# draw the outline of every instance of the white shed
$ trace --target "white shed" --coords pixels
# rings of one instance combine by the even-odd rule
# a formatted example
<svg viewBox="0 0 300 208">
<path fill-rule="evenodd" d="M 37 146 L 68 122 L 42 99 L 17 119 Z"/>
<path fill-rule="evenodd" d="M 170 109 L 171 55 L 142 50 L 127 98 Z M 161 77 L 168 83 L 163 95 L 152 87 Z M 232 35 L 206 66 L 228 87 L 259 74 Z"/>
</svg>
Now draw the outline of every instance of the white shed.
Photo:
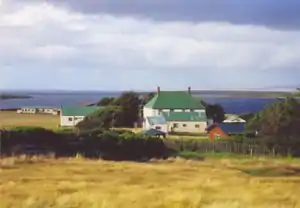
<svg viewBox="0 0 300 208">
<path fill-rule="evenodd" d="M 98 106 L 76 106 L 74 107 L 62 107 L 61 109 L 60 120 L 60 124 L 61 126 L 70 127 L 76 126 L 80 121 L 84 120 L 85 117 L 96 111 L 100 109 L 100 107 Z"/>
</svg>

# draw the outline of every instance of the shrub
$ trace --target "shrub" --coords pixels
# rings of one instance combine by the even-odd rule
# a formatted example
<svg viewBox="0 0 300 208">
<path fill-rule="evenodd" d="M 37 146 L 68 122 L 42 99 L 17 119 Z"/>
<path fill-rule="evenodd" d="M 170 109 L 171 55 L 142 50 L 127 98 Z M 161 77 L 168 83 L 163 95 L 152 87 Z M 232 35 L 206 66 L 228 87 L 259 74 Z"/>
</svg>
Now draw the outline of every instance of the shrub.
<svg viewBox="0 0 300 208">
<path fill-rule="evenodd" d="M 87 157 L 103 157 L 104 159 L 119 160 L 140 160 L 146 158 L 148 159 L 153 158 L 160 158 L 166 156 L 166 149 L 164 143 L 159 139 L 137 135 L 128 131 L 114 131 L 98 129 L 82 131 L 77 133 L 70 131 L 61 131 L 55 132 L 41 128 L 25 128 L 15 128 L 10 130 L 2 131 L 1 137 L 2 149 L 2 153 L 10 155 L 13 154 L 27 154 L 30 152 L 41 152 L 45 150 L 52 151 L 58 156 L 74 156 L 78 153 Z"/>
</svg>

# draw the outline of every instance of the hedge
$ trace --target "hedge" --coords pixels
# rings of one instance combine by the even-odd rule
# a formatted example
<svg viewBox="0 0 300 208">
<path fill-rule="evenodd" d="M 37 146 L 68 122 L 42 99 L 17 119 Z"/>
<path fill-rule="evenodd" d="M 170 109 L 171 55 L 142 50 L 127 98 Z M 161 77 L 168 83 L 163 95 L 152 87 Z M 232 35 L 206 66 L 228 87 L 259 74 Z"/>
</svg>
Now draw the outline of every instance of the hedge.
<svg viewBox="0 0 300 208">
<path fill-rule="evenodd" d="M 166 157 L 168 151 L 161 139 L 143 136 L 134 134 L 127 131 L 106 131 L 98 129 L 83 132 L 61 131 L 55 132 L 37 127 L 30 127 L 26 128 L 16 128 L 8 130 L 1 130 L 1 153 L 4 155 L 14 155 L 27 154 L 33 152 L 51 152 L 58 156 L 74 156 L 79 153 L 87 157 L 100 157 L 104 159 L 121 160 L 136 160 Z"/>
</svg>

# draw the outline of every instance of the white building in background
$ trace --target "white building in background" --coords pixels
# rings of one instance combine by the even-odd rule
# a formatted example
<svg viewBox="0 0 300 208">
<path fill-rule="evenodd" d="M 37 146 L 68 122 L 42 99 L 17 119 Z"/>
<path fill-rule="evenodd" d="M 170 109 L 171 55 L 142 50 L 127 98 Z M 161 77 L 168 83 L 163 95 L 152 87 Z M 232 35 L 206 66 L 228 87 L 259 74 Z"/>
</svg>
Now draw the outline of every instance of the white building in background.
<svg viewBox="0 0 300 208">
<path fill-rule="evenodd" d="M 195 99 L 191 94 L 191 88 L 188 88 L 188 92 L 180 91 L 161 91 L 159 87 L 158 87 L 156 95 L 143 107 L 143 129 L 147 130 L 152 128 L 160 130 L 167 133 L 170 132 L 176 132 L 199 133 L 205 133 L 207 126 L 207 120 L 205 108 L 201 103 L 200 100 Z"/>
<path fill-rule="evenodd" d="M 100 107 L 98 106 L 77 106 L 75 107 L 63 107 L 61 108 L 60 121 L 60 126 L 65 127 L 71 127 L 76 126 L 79 122 L 83 121 L 85 117 L 96 111 L 100 109 Z"/>
<path fill-rule="evenodd" d="M 223 123 L 246 123 L 246 120 L 245 120 L 241 118 L 237 115 L 233 114 L 225 114 L 225 121 L 224 119 Z"/>
<path fill-rule="evenodd" d="M 60 111 L 60 110 L 56 108 L 46 107 L 24 107 L 19 109 L 18 108 L 17 113 L 22 114 L 46 114 L 59 115 Z"/>
</svg>

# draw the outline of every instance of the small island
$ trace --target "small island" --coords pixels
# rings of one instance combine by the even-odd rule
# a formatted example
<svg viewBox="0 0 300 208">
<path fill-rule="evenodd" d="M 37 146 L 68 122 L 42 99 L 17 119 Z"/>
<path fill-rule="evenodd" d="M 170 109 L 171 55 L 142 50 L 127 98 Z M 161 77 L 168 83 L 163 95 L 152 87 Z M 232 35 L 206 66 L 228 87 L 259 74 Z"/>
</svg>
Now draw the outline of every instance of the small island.
<svg viewBox="0 0 300 208">
<path fill-rule="evenodd" d="M 0 100 L 15 99 L 28 99 L 32 98 L 32 97 L 28 95 L 24 95 L 10 94 L 0 94 Z"/>
</svg>

